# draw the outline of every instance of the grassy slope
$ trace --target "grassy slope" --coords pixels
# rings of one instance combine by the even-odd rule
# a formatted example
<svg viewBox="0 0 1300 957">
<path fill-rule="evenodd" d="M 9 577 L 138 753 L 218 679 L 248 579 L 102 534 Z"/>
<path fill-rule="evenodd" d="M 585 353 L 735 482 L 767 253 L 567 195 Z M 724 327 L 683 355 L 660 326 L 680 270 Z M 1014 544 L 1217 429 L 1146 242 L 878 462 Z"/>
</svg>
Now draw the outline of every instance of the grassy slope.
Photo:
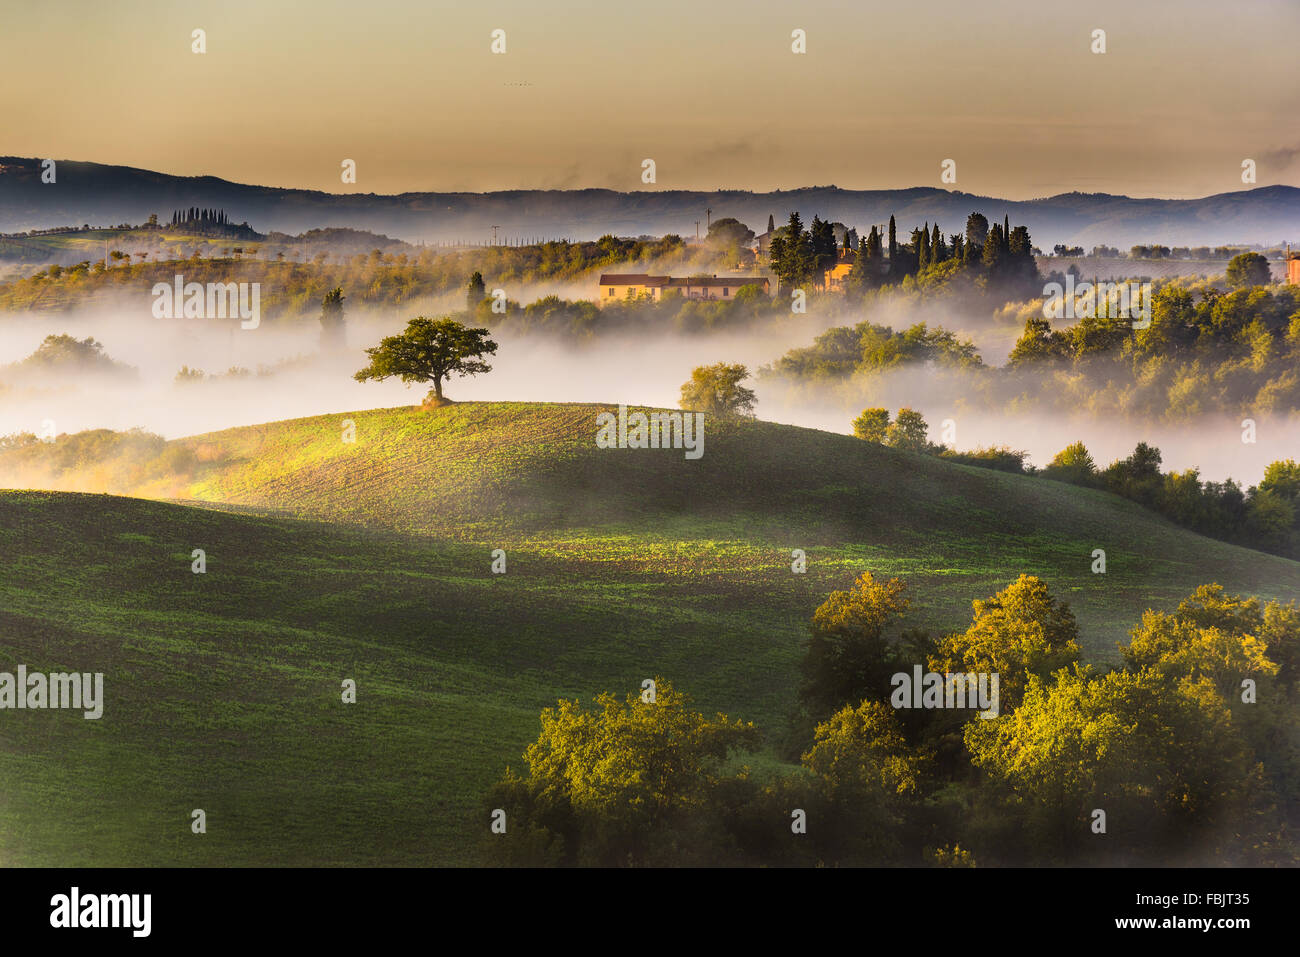
<svg viewBox="0 0 1300 957">
<path fill-rule="evenodd" d="M 791 592 L 789 550 L 803 547 L 810 555 L 810 574 L 840 585 L 864 568 L 901 575 L 915 583 L 922 618 L 935 627 L 956 627 L 967 619 L 970 599 L 990 593 L 1021 571 L 1042 575 L 1075 606 L 1093 654 L 1105 657 L 1149 604 L 1175 600 L 1197 583 L 1216 579 L 1230 588 L 1282 597 L 1300 594 L 1300 564 L 1196 536 L 1116 496 L 1043 480 L 971 468 L 874 446 L 844 436 L 762 422 L 707 423 L 704 457 L 693 462 L 670 450 L 600 450 L 594 446 L 595 418 L 603 406 L 472 402 L 428 413 L 403 408 L 300 419 L 180 440 L 207 455 L 223 456 L 183 492 L 188 497 L 276 509 L 300 516 L 436 536 L 585 561 L 625 576 L 652 575 L 686 562 L 704 577 L 768 594 Z M 1092 551 L 1107 551 L 1107 574 L 1091 574 Z M 355 422 L 357 442 L 340 441 L 345 419 Z"/>
<path fill-rule="evenodd" d="M 1104 656 L 1144 607 L 1167 605 L 1204 580 L 1282 598 L 1300 594 L 1300 565 L 1194 536 L 1110 495 L 873 448 L 850 438 L 768 424 L 708 425 L 704 458 L 689 462 L 677 451 L 597 450 L 593 444 L 595 406 L 467 404 L 424 413 L 402 408 L 305 419 L 179 440 L 216 459 L 187 490 L 194 497 L 325 521 L 301 521 L 101 496 L 0 492 L 0 668 L 104 670 L 108 702 L 101 722 L 55 712 L 0 712 L 0 864 L 470 863 L 484 825 L 474 814 L 478 794 L 536 733 L 536 712 L 559 696 L 634 689 L 649 674 L 670 676 L 703 706 L 747 718 L 778 734 L 793 699 L 803 622 L 825 594 L 867 568 L 908 578 L 918 601 L 916 623 L 959 628 L 969 617 L 969 599 L 989 594 L 1023 570 L 1043 575 L 1076 608 L 1091 656 Z M 190 836 L 187 815 L 196 806 L 209 813 L 209 834 Z M 790 574 L 789 549 L 808 549 L 808 575 Z M 338 702 L 343 677 L 359 680 L 359 704 Z M 508 549 L 508 574 L 488 573 L 493 547 Z M 1108 574 L 1090 574 L 1091 550 L 1107 549 Z M 207 549 L 208 574 L 191 574 L 189 553 Z M 357 443 L 340 441 L 342 419 L 357 423 Z"/>
</svg>

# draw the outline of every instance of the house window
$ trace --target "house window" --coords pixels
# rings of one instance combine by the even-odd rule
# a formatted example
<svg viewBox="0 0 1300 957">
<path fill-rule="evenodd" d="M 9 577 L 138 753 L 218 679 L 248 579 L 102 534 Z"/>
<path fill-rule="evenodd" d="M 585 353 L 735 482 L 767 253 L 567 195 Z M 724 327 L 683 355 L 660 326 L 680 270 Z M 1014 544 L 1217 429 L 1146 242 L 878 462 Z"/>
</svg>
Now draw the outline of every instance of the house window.
<svg viewBox="0 0 1300 957">
<path fill-rule="evenodd" d="M 729 291 L 728 287 L 723 287 L 722 294 L 724 298 L 729 296 Z"/>
<path fill-rule="evenodd" d="M 612 285 L 608 291 L 608 295 L 611 297 L 615 296 L 616 290 Z"/>
</svg>

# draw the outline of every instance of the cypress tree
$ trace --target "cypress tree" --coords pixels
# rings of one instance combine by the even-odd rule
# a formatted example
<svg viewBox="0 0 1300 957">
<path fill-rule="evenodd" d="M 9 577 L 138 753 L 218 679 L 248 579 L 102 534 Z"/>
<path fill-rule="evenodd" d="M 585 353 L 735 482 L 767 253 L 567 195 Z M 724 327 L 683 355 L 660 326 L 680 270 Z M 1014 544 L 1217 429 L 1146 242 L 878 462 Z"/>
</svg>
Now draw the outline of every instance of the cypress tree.
<svg viewBox="0 0 1300 957">
<path fill-rule="evenodd" d="M 927 221 L 916 239 L 916 243 L 918 262 L 918 271 L 924 270 L 930 263 L 931 258 L 929 225 Z"/>
<path fill-rule="evenodd" d="M 898 249 L 896 234 L 896 227 L 895 218 L 891 213 L 888 226 L 888 242 L 889 256 L 891 260 L 895 259 L 897 255 Z"/>
<path fill-rule="evenodd" d="M 868 258 L 879 260 L 882 256 L 882 246 L 881 237 L 879 231 L 875 225 L 873 225 L 866 241 L 866 254 Z"/>
</svg>

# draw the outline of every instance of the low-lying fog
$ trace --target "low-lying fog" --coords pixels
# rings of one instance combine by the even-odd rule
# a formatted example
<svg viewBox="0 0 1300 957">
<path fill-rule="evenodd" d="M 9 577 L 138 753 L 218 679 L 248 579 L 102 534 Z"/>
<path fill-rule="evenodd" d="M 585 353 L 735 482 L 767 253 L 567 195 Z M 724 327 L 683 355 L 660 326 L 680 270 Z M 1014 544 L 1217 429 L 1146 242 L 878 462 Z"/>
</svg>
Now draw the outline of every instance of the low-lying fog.
<svg viewBox="0 0 1300 957">
<path fill-rule="evenodd" d="M 69 377 L 16 381 L 10 369 L 0 370 L 0 435 L 23 431 L 68 433 L 95 428 L 143 428 L 170 438 L 280 419 L 419 403 L 428 387 L 396 381 L 357 383 L 350 376 L 366 362 L 362 350 L 404 327 L 406 314 L 348 315 L 348 353 L 328 359 L 320 355 L 319 324 L 313 320 L 241 330 L 236 323 L 85 312 L 74 316 L 6 317 L 0 325 L 0 367 L 28 357 L 50 333 L 96 338 L 113 360 L 136 367 L 139 377 L 123 380 Z M 753 373 L 794 347 L 806 346 L 828 325 L 846 323 L 800 315 L 765 330 L 696 335 L 654 333 L 577 345 L 539 336 L 494 335 L 500 346 L 490 374 L 445 383 L 445 394 L 454 399 L 621 403 L 676 408 L 681 386 L 696 365 L 743 362 Z M 1258 482 L 1267 463 L 1300 453 L 1300 418 L 1286 422 L 1257 418 L 1257 442 L 1243 443 L 1240 419 L 1214 416 L 1185 427 L 1117 421 L 1069 420 L 1053 415 L 1004 417 L 954 409 L 952 404 L 927 399 L 925 374 L 919 371 L 892 379 L 875 404 L 918 408 L 931 426 L 931 441 L 941 441 L 943 420 L 952 418 L 959 450 L 998 444 L 1028 451 L 1032 462 L 1044 466 L 1065 444 L 1082 439 L 1100 466 L 1127 455 L 1140 439 L 1160 448 L 1165 470 L 1197 467 L 1209 481 L 1233 477 L 1247 486 Z M 759 418 L 846 434 L 859 409 L 830 398 L 809 402 L 775 383 L 749 381 L 757 392 Z M 1000 362 L 1009 336 L 1005 327 L 961 330 L 988 350 L 985 361 Z M 219 375 L 234 366 L 249 369 L 250 376 L 177 385 L 174 378 L 182 365 Z M 258 367 L 275 367 L 273 376 L 258 376 Z"/>
</svg>

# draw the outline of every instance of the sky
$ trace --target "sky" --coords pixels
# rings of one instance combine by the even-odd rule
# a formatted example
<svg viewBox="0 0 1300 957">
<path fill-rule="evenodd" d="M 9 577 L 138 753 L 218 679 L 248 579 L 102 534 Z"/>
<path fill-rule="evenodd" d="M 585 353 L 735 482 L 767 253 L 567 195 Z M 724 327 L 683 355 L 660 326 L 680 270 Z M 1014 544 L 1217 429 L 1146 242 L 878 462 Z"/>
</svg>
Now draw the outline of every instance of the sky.
<svg viewBox="0 0 1300 957">
<path fill-rule="evenodd" d="M 1077 191 L 1185 198 L 1281 183 L 1300 186 L 1300 88 L 1295 50 L 1300 38 L 1300 0 L 1093 0 L 927 0 L 923 3 L 625 0 L 600 6 L 585 2 L 434 2 L 310 0 L 132 0 L 117 4 L 65 0 L 57 4 L 9 3 L 0 35 L 0 154 L 108 163 L 257 184 L 341 192 L 472 191 L 525 188 L 704 189 L 787 189 L 815 185 L 876 189 L 934 186 L 1019 200 Z M 345 159 L 356 161 L 356 184 L 340 179 Z M 1245 159 L 1256 161 L 1256 183 L 1241 182 Z M 194 29 L 206 32 L 206 53 L 192 52 Z M 1093 53 L 1093 30 L 1105 30 L 1106 53 Z M 505 53 L 492 53 L 492 31 L 505 31 Z M 794 30 L 805 31 L 806 53 L 792 52 Z M 655 161 L 655 183 L 641 182 L 645 159 Z M 941 180 L 943 161 L 955 161 L 955 183 Z"/>
</svg>

